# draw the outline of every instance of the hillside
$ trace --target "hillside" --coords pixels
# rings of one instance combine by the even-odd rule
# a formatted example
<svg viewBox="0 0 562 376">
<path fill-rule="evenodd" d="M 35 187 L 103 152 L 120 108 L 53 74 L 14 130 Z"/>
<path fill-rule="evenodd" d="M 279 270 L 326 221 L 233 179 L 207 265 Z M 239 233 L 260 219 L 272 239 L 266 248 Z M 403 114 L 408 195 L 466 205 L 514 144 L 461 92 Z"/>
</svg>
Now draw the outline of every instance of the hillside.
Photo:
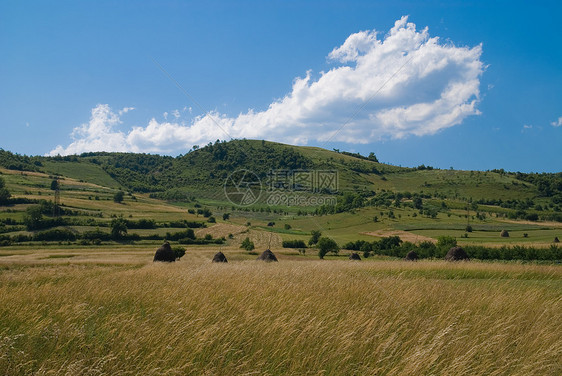
<svg viewBox="0 0 562 376">
<path fill-rule="evenodd" d="M 86 153 L 79 156 L 53 157 L 23 156 L 0 150 L 0 176 L 12 198 L 0 203 L 0 236 L 6 244 L 33 243 L 50 236 L 62 236 L 64 240 L 91 245 L 94 240 L 108 244 L 116 240 L 154 244 L 166 239 L 185 240 L 186 227 L 195 226 L 195 236 L 187 242 L 206 243 L 222 242 L 233 247 L 249 236 L 259 247 L 273 244 L 278 248 L 284 240 L 301 240 L 307 242 L 312 230 L 319 230 L 342 245 L 360 240 L 371 241 L 389 236 L 400 236 L 401 240 L 419 243 L 425 240 L 434 241 L 441 236 L 451 236 L 461 244 L 490 246 L 523 245 L 548 247 L 555 237 L 562 237 L 562 174 L 533 174 L 511 173 L 502 170 L 484 171 L 439 170 L 426 166 L 408 168 L 379 163 L 374 155 L 367 156 L 312 147 L 303 147 L 253 140 L 237 140 L 228 142 L 218 142 L 176 157 L 126 153 Z M 259 182 L 251 187 L 253 201 L 236 202 L 241 190 L 229 176 L 243 170 Z M 124 217 L 129 233 L 121 239 L 114 239 L 109 234 L 113 223 L 120 217 Z M 54 217 L 54 191 L 50 188 L 56 176 L 60 184 L 61 217 Z M 30 208 L 38 206 L 42 220 L 29 226 Z M 114 195 L 121 190 L 125 193 L 123 202 L 114 202 Z M 499 238 L 498 233 L 504 229 L 513 234 L 508 238 Z M 50 229 L 61 230 L 61 234 L 41 235 Z M 327 176 L 333 178 L 323 187 L 320 179 Z"/>
<path fill-rule="evenodd" d="M 195 195 L 220 200 L 223 184 L 232 172 L 242 169 L 253 171 L 265 185 L 271 170 L 321 170 L 338 171 L 338 192 L 355 192 L 369 198 L 382 191 L 426 194 L 434 197 L 478 201 L 497 204 L 507 201 L 539 200 L 540 204 L 562 204 L 562 174 L 535 174 L 507 173 L 501 170 L 483 172 L 477 171 L 438 170 L 423 165 L 415 168 L 405 168 L 378 163 L 373 155 L 371 159 L 355 154 L 312 147 L 301 147 L 263 141 L 247 140 L 236 140 L 228 142 L 217 142 L 174 158 L 166 156 L 126 153 L 85 153 L 79 156 L 55 157 L 30 157 L 17 155 L 0 150 L 0 167 L 15 170 L 40 172 L 72 178 L 77 180 L 114 188 L 121 187 L 132 192 L 144 192 L 155 193 L 153 197 L 182 200 Z"/>
</svg>

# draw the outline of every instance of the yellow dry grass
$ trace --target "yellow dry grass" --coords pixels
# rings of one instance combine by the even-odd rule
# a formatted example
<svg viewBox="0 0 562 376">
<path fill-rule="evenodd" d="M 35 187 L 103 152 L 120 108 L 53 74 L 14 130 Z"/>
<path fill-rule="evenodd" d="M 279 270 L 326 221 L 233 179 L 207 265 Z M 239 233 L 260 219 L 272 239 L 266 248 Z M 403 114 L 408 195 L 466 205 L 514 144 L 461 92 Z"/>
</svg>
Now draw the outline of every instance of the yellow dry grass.
<svg viewBox="0 0 562 376">
<path fill-rule="evenodd" d="M 0 375 L 208 375 L 548 375 L 561 374 L 562 270 L 559 266 L 471 263 L 376 261 L 351 262 L 337 261 L 282 262 L 269 264 L 255 261 L 242 261 L 219 265 L 210 263 L 211 250 L 189 251 L 183 260 L 174 264 L 111 264 L 114 255 L 106 255 L 106 264 L 77 263 L 54 265 L 0 265 Z"/>
</svg>

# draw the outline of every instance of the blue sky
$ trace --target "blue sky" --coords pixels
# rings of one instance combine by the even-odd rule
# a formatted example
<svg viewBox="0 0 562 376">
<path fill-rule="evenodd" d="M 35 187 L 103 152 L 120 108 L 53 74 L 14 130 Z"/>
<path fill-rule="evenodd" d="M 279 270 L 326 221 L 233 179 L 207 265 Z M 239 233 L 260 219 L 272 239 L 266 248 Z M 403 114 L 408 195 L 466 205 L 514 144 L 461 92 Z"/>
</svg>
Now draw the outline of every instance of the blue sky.
<svg viewBox="0 0 562 376">
<path fill-rule="evenodd" d="M 283 1 L 199 2 L 165 1 L 30 2 L 8 1 L 0 2 L 0 148 L 23 154 L 71 153 L 92 150 L 119 150 L 177 155 L 187 152 L 194 144 L 203 145 L 211 140 L 247 137 L 375 154 L 382 161 L 405 166 L 430 165 L 441 168 L 486 170 L 500 167 L 513 171 L 562 172 L 562 33 L 559 26 L 562 8 L 557 2 L 471 1 L 388 1 Z"/>
</svg>

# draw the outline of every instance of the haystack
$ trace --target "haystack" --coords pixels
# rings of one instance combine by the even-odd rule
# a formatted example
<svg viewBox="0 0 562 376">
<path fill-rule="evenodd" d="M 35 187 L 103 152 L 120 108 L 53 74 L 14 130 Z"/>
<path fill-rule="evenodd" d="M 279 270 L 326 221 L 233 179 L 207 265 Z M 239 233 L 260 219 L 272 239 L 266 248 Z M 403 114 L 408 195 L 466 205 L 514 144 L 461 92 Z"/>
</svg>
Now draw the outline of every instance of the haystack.
<svg viewBox="0 0 562 376">
<path fill-rule="evenodd" d="M 558 237 L 555 237 L 553 242 L 555 243 L 559 243 L 560 242 Z"/>
<path fill-rule="evenodd" d="M 361 259 L 360 255 L 355 252 L 352 252 L 349 256 L 349 260 L 355 260 L 360 261 Z"/>
<path fill-rule="evenodd" d="M 408 261 L 417 261 L 419 258 L 418 254 L 414 251 L 409 251 L 411 252 L 408 252 L 404 259 Z"/>
<path fill-rule="evenodd" d="M 223 253 L 219 251 L 219 252 L 215 254 L 212 260 L 213 263 L 226 263 L 228 262 L 227 259 Z"/>
<path fill-rule="evenodd" d="M 268 262 L 277 262 L 278 260 L 274 254 L 271 250 L 267 249 L 256 259 Z"/>
<path fill-rule="evenodd" d="M 509 234 L 507 230 L 502 230 L 500 234 L 501 237 L 509 237 Z"/>
<path fill-rule="evenodd" d="M 176 258 L 176 254 L 175 253 L 168 242 L 165 242 L 162 246 L 157 249 L 153 260 L 154 262 L 158 261 L 163 262 L 175 262 Z"/>
<path fill-rule="evenodd" d="M 445 260 L 452 261 L 469 260 L 469 258 L 463 248 L 456 246 L 458 247 L 452 247 L 447 253 L 445 257 Z"/>
</svg>

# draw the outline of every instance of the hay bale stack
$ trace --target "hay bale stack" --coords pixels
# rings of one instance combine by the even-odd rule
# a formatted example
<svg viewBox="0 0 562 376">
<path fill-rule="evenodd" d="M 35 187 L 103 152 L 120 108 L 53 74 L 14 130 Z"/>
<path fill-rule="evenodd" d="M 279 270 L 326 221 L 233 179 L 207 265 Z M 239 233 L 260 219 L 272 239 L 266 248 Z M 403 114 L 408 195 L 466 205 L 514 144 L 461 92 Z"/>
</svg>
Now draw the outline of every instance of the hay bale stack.
<svg viewBox="0 0 562 376">
<path fill-rule="evenodd" d="M 271 250 L 267 249 L 257 258 L 257 260 L 261 260 L 267 262 L 277 262 L 278 260 L 274 254 Z"/>
<path fill-rule="evenodd" d="M 509 234 L 507 230 L 502 230 L 500 234 L 501 237 L 509 237 Z"/>
<path fill-rule="evenodd" d="M 349 259 L 351 260 L 355 260 L 360 261 L 361 259 L 360 255 L 355 252 L 353 252 L 349 255 Z"/>
<path fill-rule="evenodd" d="M 154 257 L 153 262 L 175 262 L 176 258 L 176 254 L 175 253 L 168 242 L 165 242 L 162 246 L 157 249 L 155 254 Z"/>
<path fill-rule="evenodd" d="M 419 258 L 418 254 L 414 251 L 409 251 L 411 252 L 408 252 L 404 259 L 407 261 L 417 261 Z"/>
<path fill-rule="evenodd" d="M 228 262 L 227 259 L 223 253 L 219 251 L 219 252 L 215 254 L 212 260 L 213 263 L 226 263 Z"/>
<path fill-rule="evenodd" d="M 560 242 L 558 237 L 555 237 L 553 242 L 555 243 L 559 243 Z"/>
<path fill-rule="evenodd" d="M 444 260 L 453 261 L 470 260 L 463 248 L 456 246 L 458 247 L 452 247 L 447 253 Z"/>
</svg>

